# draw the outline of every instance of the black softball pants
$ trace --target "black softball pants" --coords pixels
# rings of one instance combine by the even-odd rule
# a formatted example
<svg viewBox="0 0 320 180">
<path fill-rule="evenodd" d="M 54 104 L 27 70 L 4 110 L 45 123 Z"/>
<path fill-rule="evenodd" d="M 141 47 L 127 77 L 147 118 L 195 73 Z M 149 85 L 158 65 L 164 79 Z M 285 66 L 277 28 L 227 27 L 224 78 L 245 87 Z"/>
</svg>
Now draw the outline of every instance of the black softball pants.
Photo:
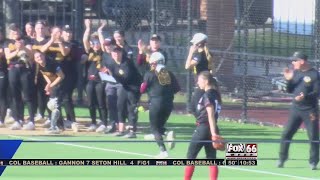
<svg viewBox="0 0 320 180">
<path fill-rule="evenodd" d="M 190 159 L 196 159 L 198 154 L 203 146 L 205 148 L 206 158 L 209 159 L 215 159 L 216 157 L 216 149 L 213 148 L 212 143 L 208 142 L 196 142 L 199 141 L 211 141 L 211 133 L 210 129 L 209 124 L 205 123 L 200 123 L 202 124 L 198 124 L 192 136 L 191 142 L 189 145 L 187 154 L 187 158 Z"/>
<path fill-rule="evenodd" d="M 25 67 L 11 67 L 9 70 L 8 74 L 9 78 L 9 85 L 13 101 L 12 108 L 13 114 L 13 118 L 16 120 L 14 121 L 23 120 L 24 117 L 23 112 L 24 107 L 21 92 L 23 93 L 24 99 L 27 104 L 30 120 L 32 122 L 34 122 L 35 106 L 35 98 L 32 97 L 35 88 L 32 74 L 31 70 Z"/>
<path fill-rule="evenodd" d="M 310 150 L 310 154 L 309 163 L 313 163 L 318 164 L 319 161 L 319 113 L 318 109 L 302 110 L 296 109 L 298 108 L 291 107 L 288 122 L 282 134 L 280 147 L 280 151 L 279 156 L 280 156 L 280 160 L 284 161 L 288 159 L 288 154 L 290 143 L 291 142 L 286 142 L 292 140 L 293 136 L 297 131 L 302 123 L 303 121 L 307 131 L 307 133 L 310 141 L 318 141 L 318 142 L 311 142 L 310 145 L 311 145 Z"/>
<path fill-rule="evenodd" d="M 118 94 L 119 96 L 122 90 L 122 85 L 120 84 L 107 83 L 105 90 L 107 99 L 106 98 L 107 103 L 107 107 L 109 115 L 109 121 L 111 126 L 114 127 L 115 127 L 118 122 L 119 122 L 118 113 L 117 100 L 118 102 Z"/>
<path fill-rule="evenodd" d="M 155 139 L 159 147 L 164 151 L 166 150 L 163 142 L 163 138 L 162 136 L 166 132 L 165 125 L 172 111 L 173 107 L 173 102 L 172 98 L 171 100 L 161 97 L 152 97 L 150 98 L 149 109 L 149 117 L 151 130 L 155 137 Z"/>
<path fill-rule="evenodd" d="M 101 120 L 104 125 L 107 125 L 107 120 L 108 112 L 106 108 L 105 98 L 105 94 L 104 90 L 105 88 L 105 84 L 106 83 L 97 81 L 89 80 L 87 84 L 86 89 L 88 100 L 90 116 L 93 124 L 96 124 L 96 106 L 98 106 L 98 109 L 100 117 Z"/>
<path fill-rule="evenodd" d="M 119 122 L 125 122 L 126 116 L 126 114 L 128 118 L 129 128 L 130 131 L 136 132 L 137 127 L 138 113 L 137 107 L 140 99 L 140 92 L 131 90 L 129 90 L 122 88 L 123 89 L 119 90 L 120 94 L 118 95 L 118 99 L 117 103 L 118 111 Z"/>
</svg>

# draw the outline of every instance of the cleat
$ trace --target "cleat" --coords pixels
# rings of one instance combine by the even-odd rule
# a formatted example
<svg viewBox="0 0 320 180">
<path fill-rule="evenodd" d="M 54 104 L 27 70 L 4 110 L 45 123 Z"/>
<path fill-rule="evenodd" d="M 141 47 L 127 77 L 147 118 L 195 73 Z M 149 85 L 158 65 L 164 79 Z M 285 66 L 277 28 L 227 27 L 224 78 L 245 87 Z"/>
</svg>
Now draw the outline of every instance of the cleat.
<svg viewBox="0 0 320 180">
<path fill-rule="evenodd" d="M 22 129 L 25 130 L 35 130 L 35 126 L 33 122 L 28 122 L 28 123 L 24 125 Z"/>
<path fill-rule="evenodd" d="M 167 134 L 166 140 L 168 141 L 168 147 L 169 149 L 173 149 L 175 146 L 175 141 L 174 143 L 175 138 L 175 134 L 174 131 L 169 131 Z"/>
<path fill-rule="evenodd" d="M 108 134 L 116 132 L 116 128 L 113 126 L 108 126 L 105 132 L 105 134 Z"/>
<path fill-rule="evenodd" d="M 16 122 L 13 124 L 12 125 L 10 128 L 12 130 L 21 130 L 22 128 L 21 124 L 18 122 Z"/>
<path fill-rule="evenodd" d="M 106 129 L 106 126 L 102 124 L 102 125 L 99 126 L 96 130 L 97 133 L 104 133 Z"/>
<path fill-rule="evenodd" d="M 45 133 L 50 134 L 60 134 L 60 131 L 58 127 L 51 127 L 45 131 L 47 132 Z"/>
<path fill-rule="evenodd" d="M 277 164 L 278 169 L 279 168 L 283 168 L 284 166 L 284 161 L 283 160 L 279 160 Z"/>
<path fill-rule="evenodd" d="M 74 122 L 71 124 L 71 130 L 72 128 L 73 132 L 79 132 L 79 128 L 78 123 Z"/>
<path fill-rule="evenodd" d="M 130 132 L 128 133 L 123 137 L 126 138 L 137 138 L 136 133 L 134 132 Z"/>
<path fill-rule="evenodd" d="M 159 153 L 156 157 L 158 159 L 165 159 L 169 157 L 167 156 L 169 156 L 167 151 L 163 151 Z"/>
<path fill-rule="evenodd" d="M 87 130 L 89 132 L 94 132 L 97 128 L 95 124 L 91 124 Z"/>
<path fill-rule="evenodd" d="M 310 163 L 311 170 L 317 170 L 317 166 L 316 163 Z"/>
</svg>

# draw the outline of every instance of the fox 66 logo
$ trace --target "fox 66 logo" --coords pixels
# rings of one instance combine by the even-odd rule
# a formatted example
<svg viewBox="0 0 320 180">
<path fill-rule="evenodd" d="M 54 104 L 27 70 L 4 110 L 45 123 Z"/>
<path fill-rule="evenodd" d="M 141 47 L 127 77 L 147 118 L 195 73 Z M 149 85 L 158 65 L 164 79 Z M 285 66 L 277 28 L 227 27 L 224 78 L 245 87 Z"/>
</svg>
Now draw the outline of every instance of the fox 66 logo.
<svg viewBox="0 0 320 180">
<path fill-rule="evenodd" d="M 236 143 L 238 144 L 232 143 L 228 143 L 227 146 L 226 156 L 229 157 L 235 157 L 239 156 L 244 157 L 257 157 L 258 149 L 258 148 L 257 144 L 252 144 Z"/>
</svg>

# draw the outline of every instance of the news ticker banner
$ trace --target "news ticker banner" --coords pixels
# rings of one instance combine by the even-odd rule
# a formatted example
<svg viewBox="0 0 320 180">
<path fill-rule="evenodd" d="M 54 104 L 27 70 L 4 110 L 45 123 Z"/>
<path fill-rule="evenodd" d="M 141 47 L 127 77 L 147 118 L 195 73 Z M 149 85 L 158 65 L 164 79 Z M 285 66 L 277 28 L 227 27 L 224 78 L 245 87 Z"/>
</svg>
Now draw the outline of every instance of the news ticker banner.
<svg viewBox="0 0 320 180">
<path fill-rule="evenodd" d="M 257 159 L 233 159 L 229 160 L 223 159 L 13 159 L 9 160 L 5 159 L 0 159 L 0 167 L 3 166 L 226 166 L 257 166 Z"/>
<path fill-rule="evenodd" d="M 231 143 L 226 144 L 226 154 L 225 159 L 11 159 L 23 141 L 21 140 L 0 140 L 0 176 L 4 171 L 7 166 L 194 166 L 211 166 L 215 165 L 220 166 L 256 166 L 257 164 L 258 148 L 257 144 Z"/>
</svg>

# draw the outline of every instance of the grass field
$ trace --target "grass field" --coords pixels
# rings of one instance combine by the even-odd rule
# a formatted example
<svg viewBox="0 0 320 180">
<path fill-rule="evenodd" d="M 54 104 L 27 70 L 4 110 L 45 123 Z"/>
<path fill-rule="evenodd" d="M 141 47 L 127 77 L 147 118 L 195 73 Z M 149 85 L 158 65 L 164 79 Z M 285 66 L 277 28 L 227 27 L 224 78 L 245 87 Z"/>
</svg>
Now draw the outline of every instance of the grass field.
<svg viewBox="0 0 320 180">
<path fill-rule="evenodd" d="M 312 171 L 309 166 L 308 162 L 309 150 L 309 145 L 301 143 L 293 143 L 290 150 L 290 160 L 285 164 L 285 168 L 280 169 L 276 167 L 279 145 L 278 140 L 282 130 L 281 128 L 262 127 L 254 125 L 220 121 L 219 124 L 221 130 L 221 134 L 229 141 L 258 142 L 258 166 L 250 167 L 243 167 L 220 166 L 219 170 L 219 179 L 289 179 L 320 179 L 320 170 Z M 52 158 L 63 159 L 70 159 L 74 158 L 87 159 L 106 159 L 110 158 L 149 159 L 158 154 L 158 149 L 156 143 L 150 142 L 140 143 L 128 142 L 67 142 L 68 141 L 84 140 L 91 141 L 123 140 L 123 138 L 116 138 L 109 135 L 91 134 L 81 133 L 81 135 L 75 136 L 27 136 L 5 135 L 0 136 L 1 139 L 11 139 L 65 141 L 65 142 L 23 142 L 13 158 L 32 159 L 48 159 Z M 175 180 L 183 179 L 184 166 L 163 166 L 159 167 L 149 166 L 126 166 L 106 167 L 101 166 L 63 167 L 15 167 L 11 166 L 6 169 L 1 178 L 2 179 L 86 179 L 139 180 L 143 179 L 166 180 L 166 179 Z M 177 135 L 177 140 L 181 141 L 190 139 L 194 128 L 194 118 L 186 115 L 172 115 L 168 124 L 168 128 L 176 131 Z M 170 151 L 170 158 L 185 158 L 188 145 L 188 142 L 178 142 L 175 149 Z M 143 138 L 142 133 L 148 133 L 147 112 L 138 114 L 140 122 L 139 127 L 139 141 Z M 207 166 L 196 167 L 193 180 L 197 180 L 208 179 L 209 170 Z M 306 132 L 299 131 L 294 138 L 296 140 L 302 140 L 307 139 Z M 224 158 L 224 152 L 218 152 L 218 158 Z M 198 158 L 204 158 L 204 152 L 202 151 Z M 85 112 L 77 112 L 80 116 L 85 114 Z"/>
</svg>

